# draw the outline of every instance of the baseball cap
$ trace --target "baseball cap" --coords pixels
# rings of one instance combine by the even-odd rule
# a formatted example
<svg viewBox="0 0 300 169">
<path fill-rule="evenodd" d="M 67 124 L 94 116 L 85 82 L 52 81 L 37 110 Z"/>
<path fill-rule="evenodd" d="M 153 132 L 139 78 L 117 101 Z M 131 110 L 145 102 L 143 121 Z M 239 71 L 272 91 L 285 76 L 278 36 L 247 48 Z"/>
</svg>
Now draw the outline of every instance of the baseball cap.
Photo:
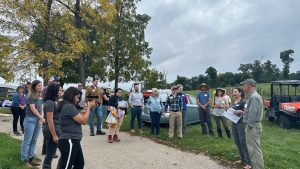
<svg viewBox="0 0 300 169">
<path fill-rule="evenodd" d="M 50 82 L 56 81 L 60 81 L 60 78 L 56 76 L 52 76 L 50 79 Z"/>
<path fill-rule="evenodd" d="M 83 86 L 82 83 L 78 83 L 78 86 Z"/>
<path fill-rule="evenodd" d="M 247 79 L 239 84 L 244 85 L 250 85 L 255 87 L 256 85 L 256 81 L 253 79 Z"/>
<path fill-rule="evenodd" d="M 171 90 L 177 90 L 178 88 L 178 86 L 173 85 L 171 88 Z"/>
</svg>

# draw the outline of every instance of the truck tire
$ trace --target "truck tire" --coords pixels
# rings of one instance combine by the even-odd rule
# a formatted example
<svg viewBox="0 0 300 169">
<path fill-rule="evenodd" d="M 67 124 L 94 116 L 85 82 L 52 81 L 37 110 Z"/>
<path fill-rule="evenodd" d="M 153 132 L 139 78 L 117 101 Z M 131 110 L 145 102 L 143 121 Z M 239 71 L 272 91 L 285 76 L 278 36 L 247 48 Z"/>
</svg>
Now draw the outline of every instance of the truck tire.
<svg viewBox="0 0 300 169">
<path fill-rule="evenodd" d="M 274 122 L 275 119 L 272 115 L 271 117 L 269 111 L 272 111 L 270 110 L 265 111 L 268 113 L 266 113 L 268 120 L 268 121 L 273 122 Z"/>
<path fill-rule="evenodd" d="M 279 118 L 279 123 L 281 128 L 288 129 L 290 129 L 292 127 L 292 123 L 290 119 L 285 115 L 281 115 Z"/>
</svg>

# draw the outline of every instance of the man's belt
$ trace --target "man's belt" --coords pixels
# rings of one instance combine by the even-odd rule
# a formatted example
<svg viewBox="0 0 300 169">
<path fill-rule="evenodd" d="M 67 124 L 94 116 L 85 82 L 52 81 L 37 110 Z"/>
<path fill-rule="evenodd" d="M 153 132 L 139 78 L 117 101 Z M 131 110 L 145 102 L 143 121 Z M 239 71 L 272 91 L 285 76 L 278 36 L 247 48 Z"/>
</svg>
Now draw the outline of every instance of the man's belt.
<svg viewBox="0 0 300 169">
<path fill-rule="evenodd" d="M 143 106 L 135 106 L 135 105 L 132 107 L 137 108 L 141 108 Z"/>
</svg>

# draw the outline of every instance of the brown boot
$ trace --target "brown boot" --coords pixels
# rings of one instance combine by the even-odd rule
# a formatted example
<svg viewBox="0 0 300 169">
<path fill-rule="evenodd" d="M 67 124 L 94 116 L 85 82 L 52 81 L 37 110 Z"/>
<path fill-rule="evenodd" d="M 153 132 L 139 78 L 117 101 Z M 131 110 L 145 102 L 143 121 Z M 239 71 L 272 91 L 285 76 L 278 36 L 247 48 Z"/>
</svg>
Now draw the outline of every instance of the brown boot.
<svg viewBox="0 0 300 169">
<path fill-rule="evenodd" d="M 113 142 L 112 135 L 108 135 L 108 143 L 112 143 Z"/>
<path fill-rule="evenodd" d="M 113 141 L 119 142 L 120 140 L 118 137 L 118 135 L 114 135 L 113 137 Z"/>
</svg>

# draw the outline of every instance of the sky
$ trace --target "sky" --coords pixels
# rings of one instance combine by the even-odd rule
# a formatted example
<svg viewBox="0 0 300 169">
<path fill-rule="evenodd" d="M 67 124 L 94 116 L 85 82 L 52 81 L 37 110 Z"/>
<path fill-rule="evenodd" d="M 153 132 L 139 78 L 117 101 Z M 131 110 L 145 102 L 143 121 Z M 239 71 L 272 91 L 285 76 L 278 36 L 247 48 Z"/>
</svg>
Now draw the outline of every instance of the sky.
<svg viewBox="0 0 300 169">
<path fill-rule="evenodd" d="M 211 66 L 217 69 L 218 73 L 231 72 L 238 72 L 239 65 L 242 63 L 252 63 L 257 59 L 263 62 L 270 60 L 282 70 L 283 65 L 280 59 L 280 52 L 289 49 L 294 49 L 294 61 L 291 65 L 291 72 L 299 71 L 300 57 L 300 14 L 299 10 L 300 4 L 300 0 L 288 0 L 284 1 L 264 0 L 249 1 L 233 0 L 142 0 L 138 5 L 138 13 L 151 15 L 151 19 L 146 30 L 146 38 L 153 50 L 151 57 L 152 67 L 162 71 L 167 72 L 167 81 L 172 82 L 176 79 L 177 75 L 184 76 L 189 78 L 201 74 L 205 74 L 205 70 Z"/>
<path fill-rule="evenodd" d="M 177 75 L 184 76 L 189 78 L 201 74 L 205 74 L 205 70 L 211 66 L 217 69 L 218 73 L 231 72 L 238 72 L 239 65 L 242 63 L 252 63 L 257 59 L 263 62 L 270 60 L 274 63 L 281 69 L 283 64 L 280 59 L 280 52 L 289 49 L 294 49 L 294 61 L 291 65 L 291 72 L 300 71 L 300 32 L 300 14 L 299 10 L 300 4 L 300 0 L 257 0 L 253 1 L 239 0 L 142 0 L 137 6 L 138 13 L 151 15 L 151 19 L 146 30 L 146 38 L 153 50 L 151 57 L 152 67 L 167 73 L 167 82 L 172 82 L 176 79 Z M 0 77 L 0 83 L 5 82 Z M 125 84 L 126 87 L 131 86 Z"/>
</svg>

